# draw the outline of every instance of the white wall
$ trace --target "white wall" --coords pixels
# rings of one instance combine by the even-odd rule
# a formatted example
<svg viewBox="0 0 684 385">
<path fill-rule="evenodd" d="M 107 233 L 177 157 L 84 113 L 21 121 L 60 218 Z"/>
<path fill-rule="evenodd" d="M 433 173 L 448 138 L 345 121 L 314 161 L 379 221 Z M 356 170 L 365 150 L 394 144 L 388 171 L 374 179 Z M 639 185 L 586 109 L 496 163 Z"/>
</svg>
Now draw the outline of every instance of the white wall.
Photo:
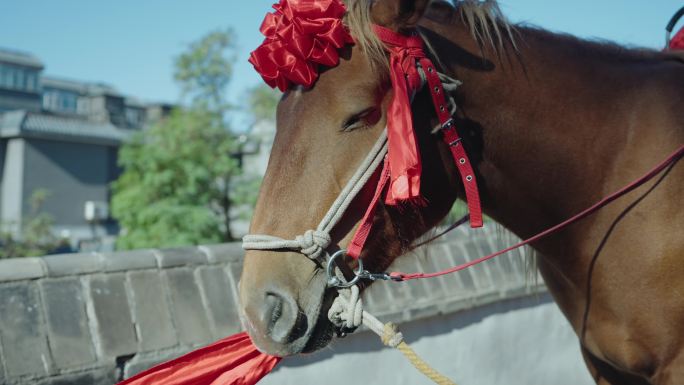
<svg viewBox="0 0 684 385">
<path fill-rule="evenodd" d="M 410 344 L 428 363 L 460 385 L 576 385 L 593 384 L 581 357 L 576 336 L 563 316 L 547 294 L 542 294 L 500 302 L 460 312 L 405 324 L 400 327 Z M 356 384 L 427 384 L 431 383 L 411 366 L 399 352 L 383 347 L 376 336 L 367 332 L 351 336 L 337 342 L 330 348 L 312 355 L 285 359 L 277 370 L 262 381 L 259 385 Z"/>
</svg>

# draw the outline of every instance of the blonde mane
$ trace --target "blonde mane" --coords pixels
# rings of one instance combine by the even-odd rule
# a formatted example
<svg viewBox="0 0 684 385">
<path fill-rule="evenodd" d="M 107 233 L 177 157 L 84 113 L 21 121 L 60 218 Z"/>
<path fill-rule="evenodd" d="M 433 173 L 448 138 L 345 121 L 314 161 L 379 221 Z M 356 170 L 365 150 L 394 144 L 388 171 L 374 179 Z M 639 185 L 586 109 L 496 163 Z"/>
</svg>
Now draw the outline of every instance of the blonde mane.
<svg viewBox="0 0 684 385">
<path fill-rule="evenodd" d="M 498 51 L 503 49 L 504 37 L 509 38 L 513 43 L 511 26 L 503 14 L 496 0 L 453 0 L 452 3 L 459 13 L 463 22 L 469 27 L 472 37 L 481 45 L 488 44 Z M 356 40 L 357 44 L 369 59 L 374 69 L 384 69 L 388 66 L 387 56 L 383 44 L 372 31 L 371 26 L 372 22 L 370 10 L 374 0 L 344 0 L 348 10 L 345 21 Z"/>
</svg>

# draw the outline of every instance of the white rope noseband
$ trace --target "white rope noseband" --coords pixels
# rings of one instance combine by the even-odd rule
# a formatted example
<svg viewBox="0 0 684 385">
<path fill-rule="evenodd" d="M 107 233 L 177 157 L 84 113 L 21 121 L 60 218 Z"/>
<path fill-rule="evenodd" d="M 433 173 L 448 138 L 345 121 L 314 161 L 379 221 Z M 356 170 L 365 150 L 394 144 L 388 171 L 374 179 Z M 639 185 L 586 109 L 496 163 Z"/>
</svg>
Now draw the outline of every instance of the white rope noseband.
<svg viewBox="0 0 684 385">
<path fill-rule="evenodd" d="M 242 247 L 246 250 L 292 250 L 303 254 L 313 260 L 320 259 L 327 256 L 326 248 L 330 245 L 331 241 L 330 233 L 336 224 L 340 221 L 346 210 L 383 161 L 388 149 L 386 129 L 383 131 L 368 155 L 340 193 L 320 223 L 315 230 L 309 230 L 291 240 L 269 235 L 247 235 L 243 237 Z"/>
</svg>

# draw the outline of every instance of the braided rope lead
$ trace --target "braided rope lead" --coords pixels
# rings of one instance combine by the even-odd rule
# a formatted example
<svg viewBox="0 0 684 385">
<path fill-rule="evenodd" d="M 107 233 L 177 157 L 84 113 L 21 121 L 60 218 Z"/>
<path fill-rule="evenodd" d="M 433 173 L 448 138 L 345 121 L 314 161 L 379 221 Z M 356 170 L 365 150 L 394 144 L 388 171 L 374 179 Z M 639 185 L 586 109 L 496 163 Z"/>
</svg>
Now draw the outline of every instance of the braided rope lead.
<svg viewBox="0 0 684 385">
<path fill-rule="evenodd" d="M 457 385 L 445 376 L 439 373 L 422 359 L 418 355 L 404 340 L 402 334 L 394 323 L 390 323 L 384 324 L 374 316 L 366 311 L 362 310 L 362 302 L 358 286 L 354 286 L 344 289 L 340 289 L 338 297 L 336 297 L 328 314 L 330 320 L 337 326 L 344 326 L 348 328 L 356 328 L 362 324 L 375 333 L 380 337 L 384 345 L 398 349 L 409 361 L 415 368 L 435 383 L 439 385 Z"/>
<path fill-rule="evenodd" d="M 404 355 L 415 368 L 435 383 L 439 385 L 456 385 L 454 382 L 434 369 L 417 354 L 403 339 L 400 332 L 397 331 L 397 326 L 391 323 L 388 323 L 383 326 L 383 333 L 381 336 L 382 343 L 390 347 L 394 347 Z M 398 345 L 396 342 L 398 335 L 400 339 Z"/>
</svg>

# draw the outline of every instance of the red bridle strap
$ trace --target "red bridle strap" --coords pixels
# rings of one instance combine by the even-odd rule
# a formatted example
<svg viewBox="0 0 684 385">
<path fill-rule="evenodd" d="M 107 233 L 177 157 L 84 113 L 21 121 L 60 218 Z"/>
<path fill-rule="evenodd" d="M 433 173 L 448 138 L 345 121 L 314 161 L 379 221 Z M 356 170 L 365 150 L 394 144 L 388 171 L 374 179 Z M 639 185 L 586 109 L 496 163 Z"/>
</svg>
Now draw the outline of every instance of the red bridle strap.
<svg viewBox="0 0 684 385">
<path fill-rule="evenodd" d="M 372 229 L 374 216 L 381 198 L 386 191 L 386 203 L 397 204 L 403 200 L 409 200 L 418 196 L 421 167 L 412 119 L 410 95 L 415 94 L 423 84 L 418 67 L 422 68 L 443 133 L 443 139 L 450 149 L 463 183 L 470 215 L 471 227 L 482 227 L 483 223 L 479 192 L 473 168 L 462 144 L 447 104 L 442 84 L 434 65 L 425 55 L 422 39 L 416 34 L 406 35 L 398 33 L 380 26 L 374 25 L 374 31 L 380 40 L 384 42 L 390 54 L 390 72 L 394 96 L 387 114 L 387 130 L 389 149 L 374 195 L 357 230 L 347 248 L 347 254 L 353 258 L 359 258 Z"/>
<path fill-rule="evenodd" d="M 401 136 L 395 140 L 403 141 L 408 140 L 415 142 L 411 119 L 411 106 L 409 100 L 409 95 L 418 91 L 422 84 L 418 67 L 422 68 L 426 79 L 437 117 L 443 129 L 443 140 L 449 146 L 463 183 L 467 202 L 470 214 L 470 223 L 473 228 L 482 227 L 483 223 L 479 192 L 475 174 L 468 156 L 464 148 L 454 123 L 444 92 L 443 86 L 436 69 L 431 61 L 425 54 L 423 39 L 416 33 L 405 35 L 377 25 L 373 25 L 374 31 L 378 37 L 386 46 L 390 53 L 390 67 L 392 83 L 395 95 L 388 113 L 388 131 L 390 166 L 394 167 L 393 158 L 401 154 L 393 155 L 392 150 L 398 146 L 393 146 L 391 133 L 396 129 L 391 125 L 395 122 L 408 122 L 410 130 L 401 130 Z M 391 185 L 388 195 L 388 203 L 392 203 L 391 196 L 393 192 Z"/>
<path fill-rule="evenodd" d="M 561 223 L 537 234 L 527 239 L 507 248 L 494 253 L 471 261 L 439 272 L 431 273 L 409 273 L 394 272 L 388 274 L 395 281 L 407 281 L 417 279 L 431 278 L 445 275 L 457 272 L 481 263 L 544 238 L 569 226 L 594 213 L 615 200 L 623 196 L 641 186 L 645 183 L 652 179 L 668 167 L 672 166 L 680 159 L 684 156 L 684 144 L 664 160 L 644 175 L 621 189 L 606 197 L 592 206 Z"/>
<path fill-rule="evenodd" d="M 359 226 L 356 231 L 351 241 L 348 245 L 346 254 L 355 259 L 359 258 L 372 229 L 374 219 L 377 208 L 390 179 L 389 164 L 388 157 L 386 157 L 381 170 L 374 194 L 364 215 Z"/>
</svg>

